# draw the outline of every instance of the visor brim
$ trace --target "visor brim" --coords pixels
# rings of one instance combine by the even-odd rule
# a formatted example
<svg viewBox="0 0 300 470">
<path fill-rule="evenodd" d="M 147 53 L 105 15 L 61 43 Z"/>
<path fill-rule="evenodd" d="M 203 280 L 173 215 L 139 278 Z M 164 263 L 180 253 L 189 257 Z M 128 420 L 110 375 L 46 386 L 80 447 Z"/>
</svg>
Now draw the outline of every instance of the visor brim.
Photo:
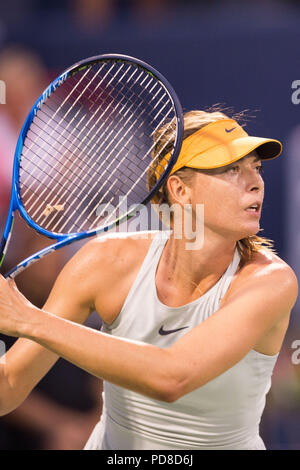
<svg viewBox="0 0 300 470">
<path fill-rule="evenodd" d="M 282 146 L 280 142 L 276 140 L 258 137 L 246 136 L 245 137 L 241 137 L 231 141 L 217 145 L 206 151 L 192 158 L 189 162 L 184 165 L 191 168 L 206 169 L 216 168 L 228 165 L 244 157 L 254 151 L 256 151 L 260 159 L 273 159 L 279 156 L 282 151 Z"/>
</svg>

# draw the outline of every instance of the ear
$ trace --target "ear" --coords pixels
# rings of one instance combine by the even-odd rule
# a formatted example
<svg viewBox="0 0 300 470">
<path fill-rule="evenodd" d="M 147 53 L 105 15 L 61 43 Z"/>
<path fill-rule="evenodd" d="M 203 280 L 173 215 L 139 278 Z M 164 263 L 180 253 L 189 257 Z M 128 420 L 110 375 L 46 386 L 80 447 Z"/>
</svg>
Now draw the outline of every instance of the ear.
<svg viewBox="0 0 300 470">
<path fill-rule="evenodd" d="M 169 198 L 171 203 L 178 203 L 182 205 L 191 203 L 191 188 L 185 184 L 181 178 L 176 175 L 172 175 L 168 178 L 167 183 L 167 189 L 170 197 Z"/>
</svg>

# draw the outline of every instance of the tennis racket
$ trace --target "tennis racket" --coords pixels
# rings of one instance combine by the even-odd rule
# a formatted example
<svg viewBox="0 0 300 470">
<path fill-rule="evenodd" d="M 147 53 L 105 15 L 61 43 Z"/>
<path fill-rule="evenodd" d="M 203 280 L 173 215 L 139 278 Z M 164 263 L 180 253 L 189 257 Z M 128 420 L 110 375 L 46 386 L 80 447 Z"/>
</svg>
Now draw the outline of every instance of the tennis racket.
<svg viewBox="0 0 300 470">
<path fill-rule="evenodd" d="M 73 65 L 52 82 L 34 104 L 22 128 L 15 151 L 11 198 L 8 215 L 0 247 L 0 267 L 6 255 L 17 210 L 28 225 L 41 234 L 55 240 L 53 244 L 28 257 L 4 276 L 13 278 L 27 267 L 47 255 L 75 241 L 97 235 L 134 216 L 141 205 L 147 204 L 162 185 L 175 163 L 181 148 L 183 132 L 183 119 L 181 105 L 173 89 L 165 78 L 151 66 L 138 59 L 122 55 L 108 54 L 89 58 Z M 151 190 L 147 183 L 149 171 L 157 173 L 157 180 Z M 172 141 L 164 140 L 171 129 Z M 126 197 L 126 204 L 121 203 Z"/>
</svg>

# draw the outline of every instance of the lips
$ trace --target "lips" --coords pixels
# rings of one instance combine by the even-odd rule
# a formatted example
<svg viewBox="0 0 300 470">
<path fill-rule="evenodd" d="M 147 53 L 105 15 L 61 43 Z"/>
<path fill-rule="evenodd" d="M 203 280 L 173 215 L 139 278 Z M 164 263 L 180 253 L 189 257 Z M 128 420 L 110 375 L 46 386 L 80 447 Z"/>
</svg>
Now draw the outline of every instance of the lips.
<svg viewBox="0 0 300 470">
<path fill-rule="evenodd" d="M 254 202 L 245 209 L 248 212 L 259 213 L 261 208 L 262 203 L 259 201 L 255 201 L 257 202 Z"/>
</svg>

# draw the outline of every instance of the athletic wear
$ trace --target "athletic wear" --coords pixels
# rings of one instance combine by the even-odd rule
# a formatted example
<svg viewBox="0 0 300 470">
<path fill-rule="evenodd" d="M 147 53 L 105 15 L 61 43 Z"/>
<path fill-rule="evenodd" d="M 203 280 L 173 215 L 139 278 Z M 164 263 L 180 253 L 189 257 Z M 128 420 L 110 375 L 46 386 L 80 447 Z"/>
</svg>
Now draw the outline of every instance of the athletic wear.
<svg viewBox="0 0 300 470">
<path fill-rule="evenodd" d="M 268 356 L 251 350 L 239 363 L 207 384 L 171 403 L 160 402 L 106 382 L 104 386 L 104 403 L 102 419 L 95 428 L 85 448 L 90 449 L 120 450 L 125 449 L 175 449 L 266 449 L 259 435 L 259 424 L 265 404 L 265 397 L 270 388 L 272 372 L 278 355 Z M 218 310 L 221 300 L 228 289 L 240 261 L 240 257 L 236 249 L 232 262 L 223 275 L 215 285 L 201 297 L 183 306 L 174 308 L 164 305 L 157 297 L 155 281 L 156 269 L 166 242 L 159 233 L 153 241 L 119 315 L 112 325 L 103 325 L 103 331 L 110 335 L 141 341 L 166 348 Z"/>
</svg>

